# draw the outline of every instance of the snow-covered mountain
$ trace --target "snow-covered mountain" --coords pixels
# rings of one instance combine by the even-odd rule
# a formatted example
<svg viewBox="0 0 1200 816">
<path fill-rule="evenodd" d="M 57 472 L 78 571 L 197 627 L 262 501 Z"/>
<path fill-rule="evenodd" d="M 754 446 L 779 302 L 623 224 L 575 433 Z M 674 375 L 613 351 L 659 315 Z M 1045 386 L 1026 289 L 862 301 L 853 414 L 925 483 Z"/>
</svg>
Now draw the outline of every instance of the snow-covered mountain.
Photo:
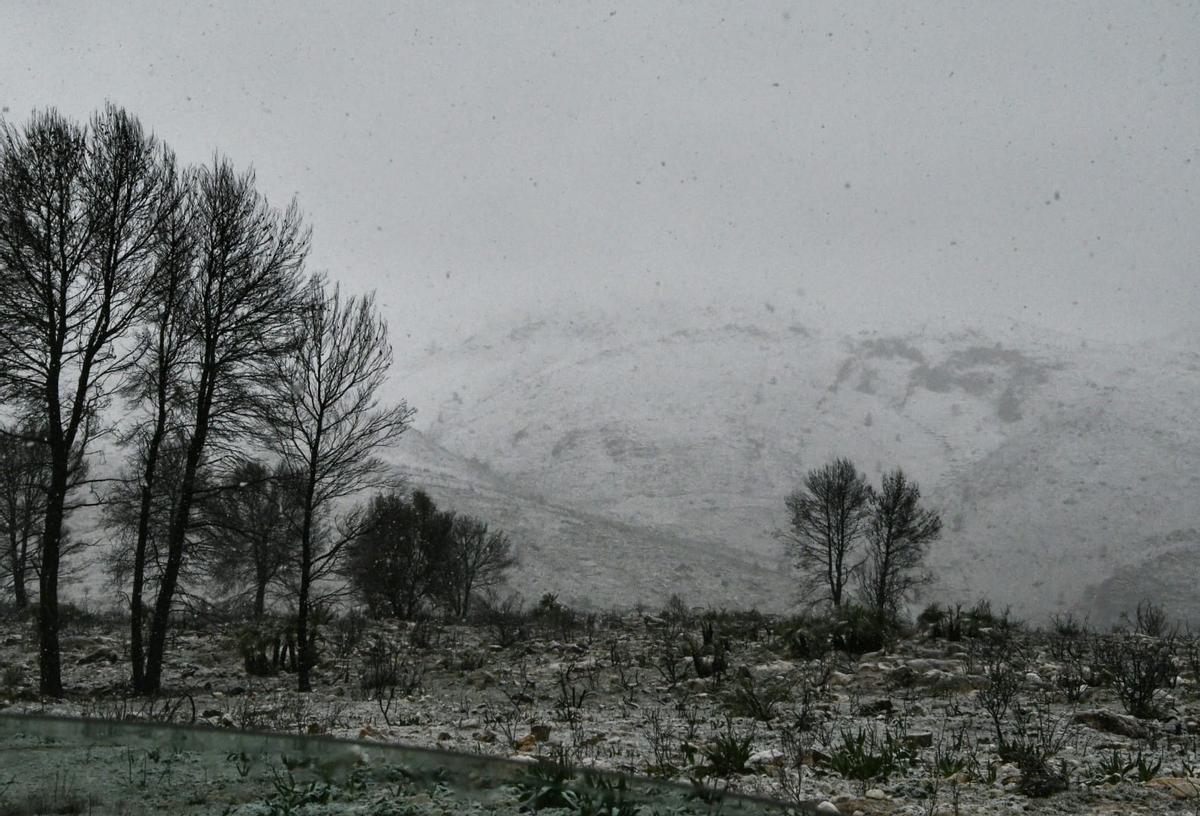
<svg viewBox="0 0 1200 816">
<path fill-rule="evenodd" d="M 755 311 L 715 307 L 699 313 L 660 309 L 533 320 L 473 336 L 455 348 L 430 347 L 397 361 L 395 388 L 420 410 L 416 428 L 393 454 L 400 467 L 449 505 L 475 511 L 510 530 L 528 555 L 518 585 L 529 592 L 550 591 L 596 603 L 662 600 L 669 591 L 717 594 L 694 602 L 752 602 L 775 609 L 796 600 L 771 531 L 785 523 L 782 499 L 807 470 L 836 455 L 848 455 L 873 478 L 899 464 L 921 483 L 928 501 L 941 509 L 948 524 L 931 557 L 942 598 L 970 601 L 982 594 L 1031 618 L 1074 606 L 1106 619 L 1161 586 L 1174 610 L 1200 620 L 1200 603 L 1193 599 L 1200 545 L 1195 497 L 1200 489 L 1200 436 L 1195 427 L 1200 394 L 1200 355 L 1179 343 L 1138 346 L 1101 345 L 994 318 L 968 327 L 894 333 L 856 326 L 833 332 L 824 321 L 765 307 Z"/>
</svg>

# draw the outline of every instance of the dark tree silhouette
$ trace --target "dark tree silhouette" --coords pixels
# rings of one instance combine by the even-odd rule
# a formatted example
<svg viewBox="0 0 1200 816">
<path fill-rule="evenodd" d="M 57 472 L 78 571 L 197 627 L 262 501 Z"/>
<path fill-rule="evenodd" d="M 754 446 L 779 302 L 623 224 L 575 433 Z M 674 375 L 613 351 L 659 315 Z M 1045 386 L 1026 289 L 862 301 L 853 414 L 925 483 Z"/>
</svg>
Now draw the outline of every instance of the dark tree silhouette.
<svg viewBox="0 0 1200 816">
<path fill-rule="evenodd" d="M 909 480 L 902 470 L 898 468 L 883 476 L 880 490 L 872 494 L 870 518 L 866 526 L 866 556 L 860 576 L 862 602 L 881 620 L 895 619 L 902 603 L 913 596 L 917 589 L 929 580 L 928 574 L 922 570 L 922 563 L 929 544 L 940 536 L 942 521 L 938 512 L 920 506 L 921 493 L 917 483 Z"/>
<path fill-rule="evenodd" d="M 445 568 L 446 572 L 444 596 L 449 611 L 460 619 L 468 615 L 471 599 L 475 594 L 493 588 L 502 582 L 506 573 L 516 562 L 509 539 L 503 532 L 489 530 L 488 523 L 468 515 L 457 515 L 453 521 Z"/>
<path fill-rule="evenodd" d="M 33 422 L 27 421 L 8 428 L 0 428 L 0 556 L 0 581 L 11 592 L 14 606 L 18 611 L 28 608 L 30 601 L 29 584 L 41 574 L 41 536 L 43 529 L 50 472 L 50 464 L 45 442 L 47 430 Z M 84 462 L 77 457 L 71 467 L 73 488 L 85 478 L 87 470 Z M 80 546 L 64 534 L 60 539 L 60 556 L 64 558 Z"/>
<path fill-rule="evenodd" d="M 49 466 L 41 541 L 38 620 L 40 687 L 43 694 L 58 696 L 62 693 L 58 600 L 62 539 L 73 473 L 97 433 L 111 384 L 132 359 L 130 344 L 120 344 L 140 316 L 150 297 L 149 273 L 164 224 L 179 206 L 173 158 L 130 114 L 110 105 L 83 127 L 52 110 L 34 114 L 22 129 L 0 124 L 0 400 L 46 423 L 45 445 Z"/>
<path fill-rule="evenodd" d="M 144 595 L 151 596 L 158 591 L 167 560 L 169 530 L 180 500 L 180 489 L 189 440 L 179 429 L 172 429 L 158 446 L 151 503 L 144 507 L 145 487 L 139 476 L 142 471 L 135 451 L 123 475 L 107 492 L 104 513 L 105 524 L 116 535 L 102 562 L 110 579 L 122 596 L 132 602 L 130 587 L 136 585 L 133 576 L 140 566 L 140 581 Z M 184 559 L 180 566 L 178 584 L 198 589 L 203 578 L 195 549 L 204 528 L 195 523 L 190 529 Z M 202 466 L 196 475 L 197 517 L 202 515 L 203 500 L 215 492 L 209 468 Z M 141 626 L 131 627 L 133 632 L 144 632 L 150 608 L 143 604 Z M 131 664 L 133 678 L 138 677 L 139 666 L 144 673 L 145 661 Z M 145 640 L 141 644 L 131 643 L 131 647 L 138 646 L 144 656 Z M 131 654 L 140 650 L 131 648 Z"/>
<path fill-rule="evenodd" d="M 402 401 L 386 408 L 378 402 L 392 359 L 386 324 L 376 311 L 373 295 L 344 298 L 336 284 L 330 292 L 324 278 L 315 275 L 308 284 L 299 324 L 299 336 L 290 354 L 278 358 L 276 372 L 266 393 L 262 413 L 266 442 L 295 477 L 299 501 L 298 565 L 299 577 L 296 626 L 298 690 L 309 691 L 316 650 L 309 631 L 313 583 L 333 572 L 348 535 L 327 535 L 324 547 L 318 547 L 317 525 L 328 521 L 336 502 L 387 481 L 385 464 L 374 455 L 376 450 L 394 440 L 408 427 L 413 411 Z"/>
<path fill-rule="evenodd" d="M 373 497 L 364 513 L 361 533 L 347 544 L 343 574 L 374 616 L 389 616 L 405 619 L 413 618 L 425 603 L 435 599 L 445 591 L 454 515 L 440 510 L 428 495 L 418 489 L 410 499 L 393 490 Z"/>
<path fill-rule="evenodd" d="M 191 272 L 194 300 L 187 313 L 195 338 L 186 373 L 189 402 L 184 431 L 187 441 L 176 503 L 166 539 L 166 551 L 151 622 L 141 693 L 158 692 L 170 618 L 186 548 L 201 467 L 216 458 L 212 451 L 228 451 L 230 443 L 247 435 L 258 412 L 256 397 L 276 373 L 275 359 L 293 349 L 301 271 L 310 239 L 294 203 L 281 215 L 255 189 L 253 172 L 238 174 L 226 160 L 219 159 L 196 172 L 191 203 L 195 254 Z"/>
<path fill-rule="evenodd" d="M 126 372 L 120 390 L 134 421 L 122 440 L 131 450 L 127 467 L 129 482 L 114 489 L 109 520 L 118 523 L 126 543 L 132 535 L 132 551 L 120 550 L 118 564 L 131 582 L 129 593 L 131 678 L 134 690 L 143 688 L 145 664 L 146 573 L 152 523 L 158 522 L 157 540 L 165 542 L 166 508 L 174 508 L 178 493 L 179 455 L 174 456 L 170 489 L 164 492 L 159 479 L 164 447 L 173 443 L 175 455 L 187 447 L 180 444 L 181 426 L 188 403 L 195 397 L 185 376 L 189 360 L 195 351 L 196 328 L 190 312 L 196 297 L 191 272 L 194 255 L 191 201 L 189 196 L 163 225 L 162 238 L 156 250 L 151 284 L 153 305 L 138 328 L 135 361 Z M 190 177 L 180 180 L 184 190 L 190 186 Z"/>
<path fill-rule="evenodd" d="M 0 576 L 10 591 L 15 608 L 22 611 L 29 606 L 28 583 L 36 573 L 40 557 L 40 534 L 44 523 L 46 492 L 49 480 L 49 462 L 43 444 L 34 440 L 43 434 L 37 427 L 27 426 L 19 430 L 0 432 L 0 531 L 3 535 L 3 561 L 0 565 Z"/>
<path fill-rule="evenodd" d="M 267 592 L 271 586 L 286 585 L 294 570 L 300 511 L 295 476 L 278 465 L 272 470 L 262 461 L 247 459 L 236 463 L 231 470 L 219 477 L 226 487 L 216 491 L 205 501 L 201 515 L 204 520 L 201 553 L 203 568 L 212 583 L 228 591 L 248 584 L 254 618 L 262 618 L 265 612 Z"/>
<path fill-rule="evenodd" d="M 802 487 L 785 498 L 790 517 L 790 527 L 778 534 L 796 563 L 806 592 L 818 595 L 817 601 L 827 600 L 838 610 L 843 604 L 847 585 L 860 564 L 855 558 L 854 548 L 864 531 L 870 507 L 871 488 L 849 459 L 837 458 L 825 466 L 808 471 Z"/>
</svg>

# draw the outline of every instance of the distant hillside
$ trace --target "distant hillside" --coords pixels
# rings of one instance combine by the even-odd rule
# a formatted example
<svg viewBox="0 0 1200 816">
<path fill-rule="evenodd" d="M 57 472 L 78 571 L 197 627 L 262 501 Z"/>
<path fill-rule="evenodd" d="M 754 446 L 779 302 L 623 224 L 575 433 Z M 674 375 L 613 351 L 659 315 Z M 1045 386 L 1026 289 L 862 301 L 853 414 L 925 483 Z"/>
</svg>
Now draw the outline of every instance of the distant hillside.
<svg viewBox="0 0 1200 816">
<path fill-rule="evenodd" d="M 1176 348 L 1098 346 L 1008 323 L 946 331 L 884 335 L 865 329 L 841 334 L 766 307 L 759 313 L 711 310 L 697 314 L 592 315 L 536 321 L 472 337 L 456 348 L 430 348 L 398 362 L 396 388 L 420 409 L 417 429 L 395 453 L 398 463 L 445 498 L 496 520 L 546 559 L 527 559 L 522 586 L 555 588 L 580 598 L 660 600 L 661 592 L 729 590 L 729 597 L 777 607 L 789 587 L 771 531 L 785 522 L 781 501 L 805 470 L 836 454 L 849 455 L 873 477 L 899 463 L 921 482 L 928 500 L 943 509 L 948 528 L 931 557 L 944 595 L 965 600 L 984 594 L 1031 617 L 1082 604 L 1101 618 L 1115 615 L 1094 589 L 1118 575 L 1133 574 L 1171 553 L 1179 535 L 1197 526 L 1195 498 L 1200 487 L 1200 435 L 1195 431 L 1200 392 L 1200 354 Z"/>
</svg>

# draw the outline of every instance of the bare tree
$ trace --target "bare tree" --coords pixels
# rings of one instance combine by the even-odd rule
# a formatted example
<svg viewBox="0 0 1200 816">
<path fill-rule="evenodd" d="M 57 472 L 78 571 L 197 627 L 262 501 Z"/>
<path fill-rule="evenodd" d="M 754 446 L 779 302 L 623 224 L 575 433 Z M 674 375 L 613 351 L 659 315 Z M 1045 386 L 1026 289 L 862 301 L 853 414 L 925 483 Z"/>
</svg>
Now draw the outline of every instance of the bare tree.
<svg viewBox="0 0 1200 816">
<path fill-rule="evenodd" d="M 789 529 L 777 533 L 798 565 L 807 592 L 824 594 L 821 600 L 827 600 L 838 610 L 845 599 L 845 589 L 861 562 L 854 560 L 854 546 L 863 534 L 870 508 L 871 488 L 849 459 L 838 458 L 823 466 L 809 471 L 801 488 L 790 494 L 785 501 L 791 517 Z"/>
<path fill-rule="evenodd" d="M 57 696 L 62 694 L 58 599 L 62 539 L 73 470 L 97 432 L 111 383 L 131 361 L 130 349 L 120 343 L 140 316 L 149 296 L 148 274 L 162 226 L 178 206 L 172 156 L 127 113 L 110 105 L 83 127 L 52 110 L 34 114 L 23 129 L 0 124 L 0 399 L 45 420 L 49 467 L 41 545 L 42 566 L 39 581 L 39 663 L 41 692 Z"/>
<path fill-rule="evenodd" d="M 408 428 L 413 411 L 403 401 L 385 408 L 378 401 L 392 358 L 385 321 L 377 314 L 373 295 L 343 298 L 337 285 L 330 292 L 324 279 L 315 275 L 308 284 L 297 344 L 291 354 L 281 358 L 264 404 L 265 440 L 295 476 L 300 497 L 299 570 L 296 628 L 298 650 L 298 690 L 311 690 L 310 674 L 315 663 L 314 644 L 309 632 L 311 595 L 314 582 L 333 572 L 347 536 L 328 537 L 324 547 L 317 547 L 316 526 L 329 518 L 336 502 L 386 481 L 384 463 L 373 454 Z"/>
<path fill-rule="evenodd" d="M 157 594 L 166 566 L 170 528 L 179 503 L 183 472 L 189 441 L 182 429 L 173 427 L 156 446 L 152 482 L 143 481 L 148 459 L 145 436 L 139 435 L 133 442 L 137 446 L 131 454 L 122 478 L 114 483 L 106 493 L 104 520 L 112 534 L 112 545 L 103 556 L 102 563 L 112 584 L 137 615 L 131 614 L 131 676 L 133 688 L 138 690 L 144 681 L 147 622 L 153 609 L 143 601 Z M 193 552 L 204 528 L 193 525 L 188 532 L 184 558 L 179 567 L 177 581 L 180 587 L 195 589 L 201 585 L 200 565 Z M 195 492 L 198 497 L 209 497 L 215 489 L 209 468 L 202 466 L 195 478 Z M 140 590 L 142 601 L 135 604 L 134 590 Z"/>
<path fill-rule="evenodd" d="M 909 480 L 899 467 L 883 476 L 880 491 L 872 493 L 870 515 L 866 530 L 866 557 L 860 574 L 862 598 L 866 606 L 882 620 L 894 619 L 901 604 L 931 579 L 921 566 L 929 544 L 940 536 L 942 521 L 938 512 L 920 506 L 921 493 L 917 483 Z"/>
<path fill-rule="evenodd" d="M 3 561 L 0 565 L 0 573 L 11 592 L 14 605 L 19 612 L 29 606 L 28 583 L 35 572 L 39 556 L 40 535 L 44 522 L 46 492 L 49 474 L 48 459 L 43 445 L 33 439 L 42 435 L 37 428 L 27 427 L 21 430 L 0 432 L 0 530 L 3 534 Z"/>
<path fill-rule="evenodd" d="M 11 592 L 15 609 L 22 610 L 29 606 L 29 582 L 38 580 L 42 568 L 41 537 L 44 523 L 50 464 L 46 447 L 46 431 L 30 419 L 11 428 L 0 428 L 0 536 L 0 577 Z M 69 490 L 87 477 L 86 463 L 78 455 L 78 449 L 71 467 L 72 477 Z M 60 556 L 64 559 L 82 545 L 64 533 L 60 538 Z M 65 577 L 65 570 L 60 569 L 60 577 Z"/>
<path fill-rule="evenodd" d="M 294 203 L 282 214 L 270 207 L 255 188 L 253 172 L 238 174 L 227 160 L 215 159 L 212 165 L 196 171 L 191 205 L 195 252 L 191 278 L 195 296 L 188 313 L 195 336 L 187 367 L 188 415 L 183 427 L 187 440 L 176 503 L 167 536 L 165 558 L 154 605 L 141 693 L 158 692 L 169 622 L 187 542 L 198 485 L 198 474 L 235 440 L 245 437 L 256 414 L 255 397 L 274 374 L 273 360 L 292 349 L 302 268 L 310 240 Z"/>
<path fill-rule="evenodd" d="M 279 465 L 273 470 L 260 460 L 245 459 L 235 463 L 231 470 L 221 476 L 224 488 L 213 493 L 203 508 L 204 528 L 201 555 L 207 575 L 216 584 L 227 589 L 245 587 L 247 583 L 254 617 L 261 618 L 265 613 L 268 588 L 287 581 L 294 569 L 295 539 L 298 533 L 298 497 L 293 476 Z"/>
<path fill-rule="evenodd" d="M 490 530 L 487 523 L 468 515 L 458 515 L 453 520 L 448 558 L 445 596 L 450 612 L 460 618 L 466 618 L 473 594 L 495 587 L 502 582 L 506 573 L 516 562 L 508 537 L 502 531 Z"/>
<path fill-rule="evenodd" d="M 119 485 L 110 496 L 109 519 L 118 523 L 126 538 L 132 535 L 132 551 L 121 551 L 117 564 L 125 569 L 132 584 L 129 591 L 131 676 L 133 688 L 140 689 L 144 683 L 145 659 L 145 601 L 147 560 L 155 514 L 162 520 L 168 517 L 177 493 L 178 479 L 167 480 L 172 489 L 164 491 L 159 479 L 164 446 L 174 442 L 174 453 L 180 453 L 180 426 L 187 404 L 194 398 L 185 376 L 197 333 L 190 311 L 196 298 L 191 273 L 194 251 L 190 201 L 184 197 L 184 203 L 165 221 L 156 254 L 152 280 L 153 304 L 138 329 L 135 361 L 126 372 L 120 389 L 134 422 L 122 441 L 131 449 L 127 471 L 131 483 Z M 190 178 L 181 179 L 181 190 L 190 187 Z M 165 525 L 161 525 L 158 538 L 165 542 Z"/>
</svg>

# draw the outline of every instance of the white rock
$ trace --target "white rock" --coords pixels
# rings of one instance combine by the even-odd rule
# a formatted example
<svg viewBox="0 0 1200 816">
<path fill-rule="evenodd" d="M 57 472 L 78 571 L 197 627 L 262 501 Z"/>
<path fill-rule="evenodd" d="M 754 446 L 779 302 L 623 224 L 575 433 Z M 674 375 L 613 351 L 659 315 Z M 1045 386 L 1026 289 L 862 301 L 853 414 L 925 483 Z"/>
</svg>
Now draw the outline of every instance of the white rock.
<svg viewBox="0 0 1200 816">
<path fill-rule="evenodd" d="M 864 798 L 876 800 L 886 800 L 888 797 L 881 789 L 873 788 L 866 791 Z"/>
<path fill-rule="evenodd" d="M 747 764 L 752 767 L 759 767 L 772 764 L 784 757 L 782 750 L 773 748 L 771 749 L 764 749 L 756 752 L 748 758 Z"/>
<path fill-rule="evenodd" d="M 816 810 L 817 813 L 828 814 L 840 814 L 840 810 L 830 801 L 826 800 L 817 805 Z"/>
</svg>

